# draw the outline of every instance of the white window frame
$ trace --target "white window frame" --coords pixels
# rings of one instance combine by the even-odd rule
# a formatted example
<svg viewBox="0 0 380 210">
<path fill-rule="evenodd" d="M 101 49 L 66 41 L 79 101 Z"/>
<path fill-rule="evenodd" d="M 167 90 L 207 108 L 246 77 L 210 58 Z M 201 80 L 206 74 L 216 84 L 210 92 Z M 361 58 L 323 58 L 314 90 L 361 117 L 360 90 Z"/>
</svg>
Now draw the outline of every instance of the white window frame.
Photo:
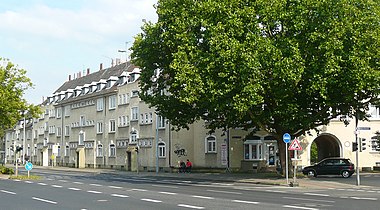
<svg viewBox="0 0 380 210">
<path fill-rule="evenodd" d="M 166 124 L 165 122 L 165 118 L 164 117 L 159 115 L 158 118 L 158 128 L 165 128 Z"/>
<path fill-rule="evenodd" d="M 70 149 L 69 145 L 66 145 L 65 148 L 65 152 L 64 156 L 70 156 Z"/>
<path fill-rule="evenodd" d="M 135 121 L 139 119 L 139 107 L 132 107 L 131 110 L 131 121 Z"/>
<path fill-rule="evenodd" d="M 158 143 L 158 146 L 159 158 L 166 158 L 166 146 L 165 142 L 162 142 L 162 141 Z"/>
<path fill-rule="evenodd" d="M 129 140 L 130 142 L 129 143 L 133 144 L 137 143 L 138 135 L 138 131 L 137 130 L 133 130 L 130 134 L 130 139 Z"/>
<path fill-rule="evenodd" d="M 63 132 L 65 132 L 65 136 L 70 136 L 70 125 L 66 125 L 65 127 L 65 131 Z"/>
<path fill-rule="evenodd" d="M 264 156 L 263 153 L 263 144 L 261 143 L 251 143 L 247 144 L 244 144 L 244 160 L 262 160 Z M 248 152 L 247 150 L 248 147 Z M 253 156 L 254 155 L 256 156 Z"/>
<path fill-rule="evenodd" d="M 78 138 L 78 145 L 84 145 L 85 139 L 85 132 L 81 130 L 79 133 Z"/>
<path fill-rule="evenodd" d="M 96 153 L 97 157 L 103 157 L 103 145 L 102 144 L 98 144 L 97 147 L 97 152 Z"/>
<path fill-rule="evenodd" d="M 103 133 L 103 122 L 97 122 L 96 131 L 97 134 L 99 134 Z"/>
<path fill-rule="evenodd" d="M 57 132 L 56 136 L 59 137 L 62 135 L 62 131 L 61 127 L 57 127 L 56 130 L 57 128 Z"/>
<path fill-rule="evenodd" d="M 114 119 L 110 119 L 109 122 L 109 133 L 115 133 L 116 131 L 116 121 Z"/>
<path fill-rule="evenodd" d="M 84 115 L 81 115 L 80 117 L 80 121 L 79 122 L 80 126 L 85 126 L 86 124 L 86 119 Z"/>
<path fill-rule="evenodd" d="M 97 111 L 103 111 L 104 107 L 104 98 L 98 98 L 97 100 L 96 107 Z"/>
<path fill-rule="evenodd" d="M 60 107 L 56 109 L 56 118 L 61 118 L 62 116 L 62 108 Z"/>
<path fill-rule="evenodd" d="M 109 110 L 113 110 L 116 109 L 117 104 L 116 95 L 111 95 L 113 96 L 109 96 Z"/>
<path fill-rule="evenodd" d="M 205 153 L 217 153 L 217 144 L 216 137 L 213 135 L 209 135 L 205 137 Z"/>
<path fill-rule="evenodd" d="M 109 157 L 116 157 L 116 148 L 115 144 L 110 144 L 109 147 Z"/>
</svg>

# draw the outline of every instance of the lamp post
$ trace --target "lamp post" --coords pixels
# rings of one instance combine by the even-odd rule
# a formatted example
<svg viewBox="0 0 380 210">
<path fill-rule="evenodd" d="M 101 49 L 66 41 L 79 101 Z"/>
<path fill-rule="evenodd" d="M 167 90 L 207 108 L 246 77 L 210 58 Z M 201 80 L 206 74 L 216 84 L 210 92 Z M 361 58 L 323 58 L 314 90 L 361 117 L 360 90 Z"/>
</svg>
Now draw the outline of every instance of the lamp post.
<svg viewBox="0 0 380 210">
<path fill-rule="evenodd" d="M 159 153 L 158 148 L 159 134 L 158 130 L 159 124 L 159 117 L 157 113 L 156 114 L 156 173 L 160 172 L 159 171 Z"/>
<path fill-rule="evenodd" d="M 22 161 L 24 165 L 25 163 L 25 158 L 26 150 L 25 152 L 26 137 L 26 124 L 25 113 L 25 109 L 23 112 L 23 149 L 22 151 L 24 155 L 22 155 L 23 159 Z"/>
<path fill-rule="evenodd" d="M 359 149 L 357 149 L 356 152 L 356 182 L 357 186 L 360 186 L 360 180 L 359 163 Z M 356 110 L 355 121 L 355 142 L 357 146 L 358 144 L 358 114 Z"/>
</svg>

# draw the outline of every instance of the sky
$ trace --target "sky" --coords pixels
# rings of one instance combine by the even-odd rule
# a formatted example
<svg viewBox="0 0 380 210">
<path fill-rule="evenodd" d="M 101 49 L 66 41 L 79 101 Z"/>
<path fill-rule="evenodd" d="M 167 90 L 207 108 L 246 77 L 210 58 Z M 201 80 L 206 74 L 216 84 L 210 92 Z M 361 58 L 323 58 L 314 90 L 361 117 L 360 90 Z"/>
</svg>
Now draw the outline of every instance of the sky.
<svg viewBox="0 0 380 210">
<path fill-rule="evenodd" d="M 0 0 L 0 57 L 9 59 L 20 68 L 25 69 L 35 88 L 26 91 L 24 97 L 30 104 L 40 104 L 44 98 L 52 95 L 63 83 L 69 79 L 69 75 L 75 75 L 79 72 L 83 72 L 89 67 L 91 73 L 99 70 L 100 63 L 103 63 L 103 69 L 111 66 L 112 59 L 118 58 L 124 61 L 129 53 L 117 52 L 131 47 L 135 36 L 140 33 L 143 20 L 157 22 L 157 15 L 154 6 L 158 0 L 16 0 Z"/>
</svg>

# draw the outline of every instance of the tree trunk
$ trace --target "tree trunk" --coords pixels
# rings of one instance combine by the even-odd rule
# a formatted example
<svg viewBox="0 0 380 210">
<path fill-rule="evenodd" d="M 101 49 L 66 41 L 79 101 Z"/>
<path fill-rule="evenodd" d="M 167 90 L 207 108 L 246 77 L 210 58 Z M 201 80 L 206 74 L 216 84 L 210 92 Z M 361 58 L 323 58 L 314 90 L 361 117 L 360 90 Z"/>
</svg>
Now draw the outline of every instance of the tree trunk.
<svg viewBox="0 0 380 210">
<path fill-rule="evenodd" d="M 283 140 L 279 140 L 277 141 L 279 150 L 280 158 L 281 171 L 284 176 L 285 178 L 286 176 L 286 151 L 288 148 L 287 149 L 286 145 Z M 292 174 L 291 173 L 293 169 L 291 166 L 292 166 L 292 162 L 290 156 L 290 152 L 294 152 L 292 151 L 288 151 L 288 174 Z M 288 145 L 289 147 L 289 144 Z"/>
</svg>

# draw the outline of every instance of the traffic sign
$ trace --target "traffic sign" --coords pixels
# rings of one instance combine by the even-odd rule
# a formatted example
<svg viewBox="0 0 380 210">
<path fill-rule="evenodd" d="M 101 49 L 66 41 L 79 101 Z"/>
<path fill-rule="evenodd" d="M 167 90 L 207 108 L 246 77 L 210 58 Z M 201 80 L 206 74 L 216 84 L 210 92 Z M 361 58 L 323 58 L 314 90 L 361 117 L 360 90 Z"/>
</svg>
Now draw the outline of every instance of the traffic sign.
<svg viewBox="0 0 380 210">
<path fill-rule="evenodd" d="M 284 143 L 289 143 L 291 138 L 291 137 L 289 133 L 285 133 L 283 136 L 283 139 Z"/>
<path fill-rule="evenodd" d="M 32 170 L 33 166 L 34 165 L 30 162 L 27 162 L 25 165 L 25 169 L 28 171 Z"/>
<path fill-rule="evenodd" d="M 288 149 L 289 150 L 302 150 L 302 145 L 301 147 L 300 143 L 296 137 L 291 143 Z"/>
</svg>

